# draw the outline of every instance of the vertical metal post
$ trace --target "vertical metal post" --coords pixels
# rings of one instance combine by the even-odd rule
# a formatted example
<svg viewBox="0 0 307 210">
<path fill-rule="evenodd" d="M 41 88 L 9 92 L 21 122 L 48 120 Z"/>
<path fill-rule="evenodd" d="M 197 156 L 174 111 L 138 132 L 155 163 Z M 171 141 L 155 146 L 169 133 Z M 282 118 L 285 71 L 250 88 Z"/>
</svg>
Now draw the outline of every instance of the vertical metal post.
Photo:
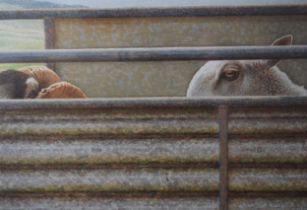
<svg viewBox="0 0 307 210">
<path fill-rule="evenodd" d="M 228 210 L 228 185 L 229 181 L 228 172 L 228 106 L 222 105 L 218 107 L 219 123 L 219 132 L 220 148 L 219 152 L 220 156 L 219 158 L 220 166 L 220 210 Z"/>
<path fill-rule="evenodd" d="M 45 40 L 45 48 L 48 49 L 55 49 L 55 28 L 54 19 L 52 18 L 45 18 L 44 21 Z M 47 63 L 47 67 L 55 71 L 56 71 L 56 63 Z"/>
</svg>

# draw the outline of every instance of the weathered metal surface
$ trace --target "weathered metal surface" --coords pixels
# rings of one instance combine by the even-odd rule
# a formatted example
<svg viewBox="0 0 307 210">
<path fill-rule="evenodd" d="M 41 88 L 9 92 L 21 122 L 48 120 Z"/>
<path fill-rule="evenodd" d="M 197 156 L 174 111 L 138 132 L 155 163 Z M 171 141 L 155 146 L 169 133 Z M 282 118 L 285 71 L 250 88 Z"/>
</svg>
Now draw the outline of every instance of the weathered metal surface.
<svg viewBox="0 0 307 210">
<path fill-rule="evenodd" d="M 294 34 L 294 45 L 306 45 L 307 32 L 304 27 L 307 22 L 307 16 L 303 15 L 295 16 L 281 16 L 215 17 L 166 17 L 144 18 L 111 18 L 89 19 L 55 19 L 56 35 L 56 48 L 61 49 L 113 48 L 193 47 L 218 46 L 269 45 L 277 38 L 286 34 Z M 57 63 L 57 71 L 62 78 L 75 84 L 84 90 L 89 97 L 128 97 L 185 96 L 188 85 L 195 72 L 206 62 L 205 57 L 200 56 L 201 60 L 179 61 L 148 61 L 110 62 Z M 278 64 L 281 70 L 286 72 L 295 83 L 306 86 L 307 76 L 305 68 L 307 64 L 307 59 L 285 60 Z M 169 56 L 165 55 L 165 60 Z M 209 59 L 214 59 L 214 55 Z"/>
<path fill-rule="evenodd" d="M 2 138 L 1 143 L 0 164 L 8 165 L 13 164 L 33 165 L 70 164 L 125 164 L 138 163 L 142 164 L 173 163 L 179 162 L 183 164 L 189 164 L 202 162 L 215 164 L 218 162 L 219 148 L 219 144 L 217 139 L 196 137 L 187 137 L 158 138 L 135 139 L 120 137 L 114 139 L 105 137 L 87 138 L 75 137 L 51 136 L 41 135 L 41 137 L 26 137 Z M 307 139 L 295 137 L 274 138 L 276 139 L 253 139 L 231 140 L 229 143 L 229 161 L 232 163 L 252 163 L 256 165 L 259 163 L 274 163 L 281 167 L 285 164 L 294 163 L 305 163 L 307 160 Z"/>
<path fill-rule="evenodd" d="M 45 140 L 49 136 L 45 136 L 35 140 L 29 140 L 22 138 L 18 140 L 10 139 L 2 139 L 1 143 L 0 164 L 10 165 L 11 164 L 22 164 L 26 165 L 35 164 L 35 165 L 44 164 L 48 165 L 53 164 L 116 164 L 137 163 L 141 164 L 170 163 L 177 164 L 179 161 L 181 164 L 205 162 L 212 163 L 217 163 L 218 149 L 217 139 L 184 137 L 162 138 L 132 139 L 123 138 L 107 139 L 102 137 L 97 139 L 73 139 L 57 138 Z"/>
<path fill-rule="evenodd" d="M 164 48 L 129 48 L 97 49 L 78 49 L 72 50 L 55 49 L 31 51 L 0 52 L 0 63 L 6 63 L 15 62 L 19 63 L 30 62 L 73 62 L 92 61 L 90 62 L 99 61 L 154 61 L 177 60 L 223 60 L 227 59 L 231 60 L 240 59 L 288 59 L 293 58 L 298 59 L 307 57 L 307 46 L 304 45 L 300 46 L 247 46 L 243 47 L 239 46 L 219 47 L 186 47 Z"/>
<path fill-rule="evenodd" d="M 54 19 L 50 18 L 45 18 L 44 21 L 44 26 L 45 44 L 45 48 L 48 49 L 54 49 L 55 47 L 55 28 Z M 55 63 L 47 63 L 47 67 L 55 71 L 56 70 L 56 66 Z"/>
<path fill-rule="evenodd" d="M 130 167 L 122 169 L 90 169 L 86 168 L 76 169 L 69 169 L 68 165 L 64 170 L 54 170 L 50 168 L 32 170 L 30 169 L 2 170 L 0 176 L 0 192 L 109 192 L 153 192 L 151 191 L 166 192 L 171 191 L 193 192 L 218 191 L 218 171 L 215 169 L 163 169 L 156 168 L 150 169 L 141 169 Z"/>
<path fill-rule="evenodd" d="M 239 97 L 231 98 L 217 97 L 205 99 L 166 98 L 132 99 L 67 100 L 22 100 L 0 101 L 0 200 L 0 209 L 61 209 L 65 208 L 94 209 L 99 206 L 105 209 L 172 209 L 176 208 L 203 209 L 218 209 L 221 204 L 218 195 L 220 188 L 220 173 L 218 167 L 220 151 L 218 137 L 218 131 L 228 124 L 218 124 L 218 119 L 224 119 L 222 115 L 218 116 L 218 106 L 229 106 L 229 114 L 228 158 L 224 155 L 229 164 L 229 196 L 228 201 L 229 209 L 248 209 L 252 206 L 257 209 L 305 209 L 307 201 L 306 137 L 307 97 Z M 251 132 L 251 127 L 259 132 Z"/>
<path fill-rule="evenodd" d="M 53 49 L 55 46 L 55 28 L 54 19 L 49 18 L 45 18 L 44 20 L 44 24 L 45 40 L 45 48 L 48 49 Z"/>
<path fill-rule="evenodd" d="M 187 17 L 157 18 L 115 18 L 85 19 L 55 19 L 55 38 L 56 48 L 67 49 L 101 48 L 158 47 L 179 47 L 222 46 L 262 45 L 269 45 L 277 38 L 286 34 L 293 34 L 295 45 L 302 45 L 306 44 L 306 34 L 304 26 L 307 21 L 307 16 L 301 16 L 278 16 L 274 17 L 262 16 L 257 17 L 253 16 L 249 17 Z"/>
<path fill-rule="evenodd" d="M 291 135 L 298 134 L 307 135 L 307 111 L 305 107 L 289 108 L 287 110 L 284 108 L 280 110 L 276 107 L 277 108 L 266 108 L 262 107 L 259 109 L 254 108 L 246 109 L 236 110 L 231 114 L 229 124 L 229 133 L 233 134 L 242 135 L 260 135 L 262 134 L 267 135 L 272 134 L 270 135 L 286 134 Z"/>
<path fill-rule="evenodd" d="M 283 169 L 272 168 L 268 169 L 246 168 L 244 169 L 231 169 L 229 177 L 229 190 L 233 191 L 268 192 L 299 191 L 307 193 L 307 168 L 297 169 L 293 168 Z"/>
<path fill-rule="evenodd" d="M 307 141 L 306 137 L 302 136 L 301 137 L 293 135 L 286 136 L 282 136 L 276 137 L 269 136 L 254 138 L 243 137 L 240 139 L 231 139 L 229 142 L 229 158 L 232 163 L 254 163 L 252 164 L 261 163 L 275 163 L 276 166 L 282 167 L 282 163 L 307 163 Z"/>
<path fill-rule="evenodd" d="M 155 100 L 99 101 L 60 101 L 14 102 L 0 102 L 0 112 L 3 116 L 0 120 L 0 206 L 7 209 L 20 207 L 51 208 L 53 204 L 57 208 L 87 205 L 91 208 L 102 204 L 109 208 L 121 207 L 130 209 L 155 208 L 172 208 L 185 207 L 190 209 L 219 208 L 247 209 L 251 208 L 274 209 L 305 209 L 307 201 L 306 138 L 307 124 L 306 97 L 288 98 L 264 98 L 238 98 L 229 100 L 220 98 L 205 100 L 188 100 L 176 99 L 159 102 Z M 12 62 L 15 58 L 38 62 L 45 61 L 81 61 L 166 60 L 286 58 L 306 58 L 306 46 L 297 46 L 291 48 L 255 47 L 250 52 L 238 47 L 235 55 L 226 49 L 206 48 L 208 53 L 203 56 L 206 51 L 194 52 L 195 48 L 168 48 L 166 52 L 155 49 L 128 49 L 122 53 L 115 49 L 97 50 L 100 54 L 90 54 L 96 50 L 84 50 L 88 55 L 73 55 L 76 51 L 63 55 L 67 50 L 57 54 L 51 54 L 55 51 L 30 53 L 28 57 L 23 54 L 0 54 L 5 62 Z M 298 32 L 306 19 L 298 15 L 306 15 L 306 6 L 283 6 L 279 7 L 178 8 L 160 9 L 162 8 L 114 10 L 82 10 L 84 16 L 73 16 L 81 10 L 59 11 L 2 11 L 0 15 L 7 15 L 7 19 L 16 18 L 61 17 L 66 18 L 83 17 L 149 17 L 263 15 L 296 15 L 290 18 L 286 16 L 278 20 L 295 20 L 297 26 L 290 24 L 292 29 Z M 220 145 L 222 154 L 218 154 L 218 145 L 216 138 L 219 126 L 216 121 L 217 105 L 230 106 L 229 125 L 229 134 L 224 128 L 219 138 L 225 143 L 229 136 L 229 158 L 226 144 Z M 230 162 L 229 181 L 230 198 L 228 205 L 225 194 L 220 199 L 225 203 L 219 203 L 213 193 L 227 191 L 227 169 L 224 162 Z M 272 34 L 268 28 L 279 28 L 278 34 L 285 30 L 283 23 L 275 20 L 280 26 L 260 27 Z M 99 192 L 101 197 L 91 198 L 84 195 L 83 199 L 75 197 L 77 193 L 92 194 Z M 222 156 L 222 174 L 217 170 L 218 155 Z M 150 193 L 164 193 L 161 198 L 149 197 Z M 242 31 L 227 25 L 226 30 L 234 30 L 246 36 Z M 161 46 L 182 46 L 174 41 Z M 196 46 L 200 44 L 189 41 L 184 46 Z M 154 47 L 160 44 L 147 38 L 147 43 L 152 42 Z M 80 33 L 80 37 L 90 40 L 93 38 Z M 164 31 L 157 36 L 150 29 L 149 32 L 160 39 Z M 126 47 L 138 47 L 138 41 Z M 76 41 L 89 47 L 89 42 Z M 167 198 L 163 195 L 174 193 L 173 197 Z M 259 21 L 258 17 L 252 17 L 248 20 Z M 249 22 L 249 26 L 255 29 L 259 28 Z M 29 199 L 32 193 L 40 196 Z M 71 41 L 68 48 L 76 48 Z M 99 34 L 91 33 L 101 41 Z M 137 33 L 131 34 L 134 39 L 138 38 Z M 231 22 L 236 18 L 225 17 Z M 274 193 L 273 199 L 266 193 Z M 112 198 L 105 194 L 115 193 Z M 249 30 L 256 37 L 255 30 Z M 219 127 L 226 127 L 225 121 Z M 202 37 L 206 37 L 206 33 L 200 33 Z M 123 20 L 114 18 L 113 22 Z M 274 50 L 268 54 L 265 50 Z M 43 148 L 49 148 L 46 153 Z M 64 195 L 56 197 L 57 193 Z M 65 197 L 69 193 L 74 195 Z"/>
<path fill-rule="evenodd" d="M 144 107 L 151 113 L 160 114 L 162 117 L 165 113 L 177 113 L 172 116 L 180 116 L 180 113 L 187 116 L 192 113 L 197 113 L 204 117 L 210 116 L 216 117 L 217 106 L 222 105 L 232 106 L 230 114 L 234 116 L 232 117 L 240 116 L 248 118 L 249 116 L 253 116 L 253 111 L 260 117 L 264 117 L 268 114 L 271 114 L 276 117 L 281 114 L 285 116 L 299 116 L 306 111 L 305 107 L 307 103 L 307 96 L 239 96 L 225 97 L 218 96 L 214 97 L 198 98 L 175 97 L 131 98 L 106 98 L 82 100 L 78 99 L 64 100 L 51 100 L 0 100 L 0 111 L 21 111 L 26 114 L 26 110 L 42 111 L 45 115 L 47 110 L 50 111 L 66 109 L 66 111 L 71 109 L 87 111 L 100 109 L 105 110 L 104 115 L 112 115 L 117 113 L 113 109 L 134 110 L 142 111 Z M 238 113 L 238 108 L 245 108 L 242 113 Z M 205 111 L 200 114 L 200 110 Z M 136 112 L 136 116 L 141 112 Z M 267 113 L 263 110 L 269 110 Z M 112 111 L 114 112 L 107 112 L 107 110 Z M 73 112 L 75 114 L 79 113 Z"/>
<path fill-rule="evenodd" d="M 228 165 L 229 161 L 228 154 L 229 150 L 228 145 L 228 107 L 224 105 L 222 105 L 218 107 L 219 132 L 219 162 L 220 172 L 219 176 L 220 180 L 220 209 L 223 210 L 228 210 L 229 205 L 228 202 L 229 198 L 228 197 L 229 179 L 228 170 Z"/>
<path fill-rule="evenodd" d="M 123 209 L 144 210 L 151 209 L 173 209 L 184 210 L 188 209 L 195 210 L 217 210 L 219 203 L 217 198 L 213 197 L 198 197 L 194 198 L 189 197 L 165 198 L 159 194 L 155 197 L 151 198 L 146 197 L 142 198 L 138 197 L 134 198 L 127 198 L 123 197 L 119 198 L 106 198 L 93 195 L 80 194 L 79 196 L 73 196 L 64 194 L 57 196 L 50 195 L 44 196 L 37 196 L 33 195 L 25 195 L 21 197 L 15 196 L 1 196 L 0 201 L 0 210 L 15 209 L 36 209 L 34 210 L 43 209 L 77 209 L 75 210 L 87 209 L 91 210 L 102 209 L 112 210 Z M 239 209 L 245 210 L 248 209 L 257 209 L 284 210 L 295 209 L 304 210 L 307 205 L 307 198 L 302 197 L 294 198 L 281 197 L 257 198 L 250 198 L 236 198 L 230 200 L 230 209 L 234 210 Z"/>
<path fill-rule="evenodd" d="M 185 168 L 181 169 L 175 168 L 162 169 L 158 168 L 150 168 L 150 165 L 145 168 L 141 168 L 130 166 L 119 169 L 110 167 L 107 169 L 93 169 L 87 168 L 71 169 L 69 165 L 61 169 L 54 169 L 50 166 L 43 169 L 6 169 L 1 169 L 0 180 L 0 192 L 109 192 L 137 192 L 141 191 L 146 192 L 170 192 L 174 191 L 191 192 L 210 192 L 219 190 L 219 173 L 217 169 L 203 168 L 205 169 Z M 307 192 L 307 169 L 273 169 L 234 169 L 230 170 L 229 179 L 229 191 L 266 192 L 290 192 L 294 191 Z"/>
<path fill-rule="evenodd" d="M 72 122 L 67 120 L 54 123 L 48 119 L 45 120 L 41 120 L 35 123 L 28 120 L 16 123 L 8 122 L 2 123 L 0 130 L 1 134 L 5 136 L 18 135 L 38 135 L 42 134 L 47 135 L 109 135 L 154 135 L 191 134 L 214 133 L 217 129 L 214 122 L 205 120 L 177 120 L 173 119 L 157 120 L 132 120 L 128 121 L 123 119 L 102 121 L 98 122 L 87 122 L 84 120 L 77 122 L 74 118 Z"/>
<path fill-rule="evenodd" d="M 307 198 L 305 197 L 291 198 L 287 197 L 277 196 L 278 197 L 260 198 L 244 198 L 232 199 L 230 202 L 230 209 L 237 210 L 257 209 L 270 210 L 305 210 L 307 205 Z"/>
<path fill-rule="evenodd" d="M 219 173 L 217 169 L 203 168 L 204 169 L 190 168 L 175 168 L 169 167 L 168 169 L 152 168 L 148 164 L 147 168 L 129 166 L 118 169 L 110 167 L 107 169 L 93 169 L 87 168 L 71 169 L 69 165 L 61 169 L 52 169 L 52 166 L 41 169 L 21 169 L 17 167 L 17 169 L 2 169 L 0 176 L 0 191 L 3 192 L 109 192 L 137 192 L 141 191 L 146 192 L 170 192 L 174 191 L 191 192 L 210 192 L 219 190 Z M 307 169 L 234 169 L 230 170 L 229 179 L 229 191 L 235 191 L 264 192 L 283 192 L 296 191 L 307 192 Z"/>
<path fill-rule="evenodd" d="M 94 103 L 87 108 L 85 104 L 91 104 L 90 101 L 83 103 L 79 101 L 81 106 L 73 110 L 74 102 L 64 102 L 62 108 L 32 110 L 30 113 L 25 111 L 10 111 L 1 112 L 2 116 L 0 130 L 1 136 L 32 135 L 48 135 L 63 136 L 72 135 L 76 136 L 81 135 L 102 135 L 106 136 L 115 135 L 119 136 L 122 135 L 169 135 L 202 134 L 217 134 L 217 123 L 215 122 L 214 111 L 211 107 L 206 115 L 206 110 L 198 108 L 194 110 L 191 108 L 185 110 L 181 108 L 173 109 L 154 108 L 146 105 L 142 109 L 138 107 L 125 108 L 122 103 L 114 103 L 114 105 L 118 104 L 121 108 L 107 106 L 108 103 L 101 101 L 103 105 L 99 110 L 99 103 L 97 108 L 90 108 Z M 44 107 L 44 103 L 48 108 L 48 102 L 30 103 L 25 102 L 24 105 L 29 104 L 27 106 L 36 105 Z M 62 103 L 52 103 L 57 106 Z M 76 107 L 79 104 L 75 103 Z M 19 106 L 17 102 L 15 105 Z"/>
<path fill-rule="evenodd" d="M 307 14 L 307 6 L 303 5 L 283 5 L 279 6 L 275 5 L 274 6 L 268 5 L 266 6 L 239 6 L 217 7 L 171 7 L 167 8 L 163 7 L 153 8 L 136 8 L 102 9 L 56 9 L 58 10 L 51 9 L 29 10 L 21 10 L 17 11 L 7 10 L 0 11 L 0 19 L 42 19 L 47 17 L 58 18 L 99 18 L 122 17 L 174 17 L 181 16 L 179 17 L 194 16 L 235 16 L 266 15 L 270 16 L 277 15 L 303 15 Z"/>
<path fill-rule="evenodd" d="M 123 197 L 119 198 L 106 198 L 91 194 L 90 195 L 82 194 L 78 196 L 73 196 L 64 194 L 57 196 L 50 195 L 42 196 L 31 195 L 26 195 L 21 197 L 15 196 L 0 196 L 0 210 L 15 209 L 36 209 L 34 210 L 42 209 L 74 209 L 78 210 L 85 209 L 93 210 L 100 209 L 114 210 L 121 209 L 131 209 L 136 210 L 159 209 L 173 209 L 184 210 L 188 209 L 195 210 L 217 210 L 219 203 L 217 198 L 213 197 L 197 197 L 195 198 L 191 197 L 165 198 L 158 194 L 157 196 L 140 198 L 141 197 L 133 198 L 127 198 Z M 274 198 L 270 197 L 268 198 L 238 198 L 230 200 L 230 209 L 234 210 L 239 209 L 245 210 L 248 209 L 257 209 L 284 210 L 295 209 L 304 210 L 307 205 L 307 198 L 300 197 L 296 198 L 290 198 L 284 197 Z"/>
<path fill-rule="evenodd" d="M 0 198 L 0 210 L 15 209 L 36 209 L 34 210 L 43 209 L 74 209 L 79 210 L 83 209 L 94 210 L 100 209 L 113 210 L 123 209 L 144 210 L 153 210 L 166 209 L 173 210 L 171 209 L 182 210 L 190 209 L 193 210 L 218 210 L 218 202 L 216 198 L 204 198 L 206 197 L 198 198 L 181 198 L 183 197 L 164 199 L 159 195 L 153 198 L 101 198 L 94 195 L 88 195 L 90 196 L 83 195 L 70 197 L 64 195 L 56 197 L 50 195 L 45 197 L 37 197 L 33 196 L 22 199 L 15 197 L 10 197 Z"/>
</svg>

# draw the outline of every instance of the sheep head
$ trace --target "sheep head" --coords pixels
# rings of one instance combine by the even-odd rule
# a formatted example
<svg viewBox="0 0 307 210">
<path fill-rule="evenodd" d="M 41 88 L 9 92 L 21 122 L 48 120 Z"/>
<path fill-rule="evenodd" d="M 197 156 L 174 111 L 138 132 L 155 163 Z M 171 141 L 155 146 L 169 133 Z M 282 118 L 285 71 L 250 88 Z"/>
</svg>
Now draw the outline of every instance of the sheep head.
<svg viewBox="0 0 307 210">
<path fill-rule="evenodd" d="M 37 67 L 27 67 L 17 70 L 8 70 L 0 72 L 0 98 L 14 99 L 31 98 L 39 98 L 43 99 L 50 98 L 86 98 L 86 96 L 81 89 L 67 82 L 62 82 L 59 76 L 55 72 L 48 68 L 44 66 Z"/>
<path fill-rule="evenodd" d="M 299 95 L 306 94 L 306 90 L 304 88 L 294 84 L 284 72 L 280 71 L 276 65 L 280 61 L 275 59 L 270 60 L 234 60 L 212 61 L 207 62 L 193 77 L 189 85 L 187 92 L 187 97 L 192 97 L 213 96 L 217 95 L 224 96 L 247 95 Z M 276 46 L 287 45 L 291 45 L 293 39 L 292 35 L 286 35 L 274 41 L 272 45 Z"/>
<path fill-rule="evenodd" d="M 0 73 L 0 98 L 5 99 L 18 99 L 34 97 L 38 94 L 39 90 L 39 84 L 37 80 L 25 73 L 19 71 L 13 70 L 5 70 Z"/>
</svg>

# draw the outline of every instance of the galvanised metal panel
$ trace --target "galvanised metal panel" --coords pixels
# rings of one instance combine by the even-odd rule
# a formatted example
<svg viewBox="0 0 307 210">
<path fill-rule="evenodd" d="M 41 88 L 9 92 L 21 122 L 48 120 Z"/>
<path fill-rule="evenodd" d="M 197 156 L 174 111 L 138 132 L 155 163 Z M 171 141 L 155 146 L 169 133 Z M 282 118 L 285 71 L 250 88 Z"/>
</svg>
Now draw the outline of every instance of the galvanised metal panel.
<svg viewBox="0 0 307 210">
<path fill-rule="evenodd" d="M 85 209 L 93 210 L 102 209 L 111 209 L 109 210 L 126 209 L 142 210 L 153 209 L 173 209 L 184 210 L 188 209 L 195 210 L 218 210 L 218 199 L 214 197 L 200 198 L 176 198 L 163 198 L 160 194 L 153 196 L 132 198 L 128 197 L 107 196 L 107 199 L 103 196 L 95 194 L 86 195 L 88 194 L 70 195 L 65 195 L 61 194 L 56 196 L 48 194 L 44 196 L 32 194 L 33 195 L 17 196 L 0 196 L 0 210 L 15 209 L 36 209 L 34 210 L 43 209 L 74 209 L 78 210 Z M 307 199 L 302 197 L 294 198 L 288 198 L 282 197 L 276 198 L 272 197 L 266 198 L 241 198 L 231 199 L 229 209 L 240 209 L 244 210 L 249 209 L 272 209 L 276 210 L 303 209 L 307 206 Z"/>
<path fill-rule="evenodd" d="M 95 209 L 100 207 L 104 209 L 187 209 L 218 209 L 222 202 L 231 209 L 305 209 L 307 201 L 306 139 L 307 97 L 240 97 L 230 98 L 218 97 L 205 99 L 164 98 L 148 99 L 106 99 L 96 100 L 0 101 L 0 184 L 0 209 L 66 209 Z M 220 180 L 221 173 L 220 144 L 219 138 L 224 138 L 229 154 L 221 167 L 226 167 L 226 179 Z M 218 137 L 218 132 L 223 130 L 219 122 L 229 122 L 229 128 L 225 130 L 227 135 Z M 224 184 L 227 194 L 219 196 L 221 181 L 227 181 Z M 223 106 L 226 116 L 217 113 Z"/>
<path fill-rule="evenodd" d="M 275 210 L 302 210 L 306 209 L 307 203 L 307 199 L 303 197 L 295 197 L 289 198 L 281 196 L 277 197 L 261 198 L 241 198 L 231 199 L 229 209 L 240 210 L 252 209 Z"/>
<path fill-rule="evenodd" d="M 115 137 L 111 138 L 105 137 L 79 138 L 81 137 L 70 138 L 58 137 L 56 141 L 52 141 L 52 138 L 45 136 L 35 139 L 30 137 L 17 139 L 15 138 L 3 138 L 1 141 L 1 148 L 0 159 L 2 164 L 57 164 L 110 164 L 137 163 L 142 164 L 171 163 L 175 164 L 179 162 L 183 164 L 197 162 L 208 162 L 212 163 L 218 161 L 218 139 L 205 137 L 192 137 L 186 136 L 170 137 L 166 138 L 161 135 L 160 136 L 144 138 L 122 137 Z"/>
<path fill-rule="evenodd" d="M 196 210 L 218 210 L 218 199 L 214 197 L 204 198 L 164 198 L 160 195 L 154 196 L 150 196 L 147 198 L 143 196 L 132 197 L 114 196 L 105 198 L 95 194 L 88 195 L 84 194 L 77 196 L 69 196 L 65 195 L 55 196 L 37 196 L 33 195 L 24 197 L 8 196 L 0 197 L 0 210 L 15 209 L 62 209 L 90 210 L 105 209 L 115 210 L 122 209 L 144 210 L 169 209 L 185 210 L 187 209 Z"/>
<path fill-rule="evenodd" d="M 37 138 L 31 137 L 2 138 L 0 158 L 2 164 L 96 164 L 127 163 L 174 163 L 178 162 L 183 163 L 199 162 L 214 163 L 218 163 L 218 155 L 219 143 L 217 138 L 203 137 L 190 137 L 187 135 L 182 137 L 165 137 L 161 136 L 142 138 L 115 137 L 111 138 L 105 137 L 76 137 L 42 136 Z M 229 162 L 238 163 L 303 163 L 307 161 L 307 138 L 291 136 L 290 137 L 276 138 L 261 137 L 253 138 L 231 139 L 229 143 Z"/>
<path fill-rule="evenodd" d="M 88 192 L 150 192 L 154 191 L 159 192 L 173 192 L 175 191 L 190 192 L 218 191 L 218 169 L 184 169 L 171 168 L 167 169 L 151 168 L 143 168 L 139 169 L 132 166 L 125 168 L 118 169 L 110 167 L 106 169 L 99 169 L 99 166 L 95 166 L 95 169 L 90 169 L 86 167 L 79 169 L 69 169 L 69 165 L 59 169 L 44 168 L 46 169 L 16 169 L 18 170 L 9 169 L 2 171 L 0 177 L 1 180 L 0 191 L 3 192 Z"/>
</svg>

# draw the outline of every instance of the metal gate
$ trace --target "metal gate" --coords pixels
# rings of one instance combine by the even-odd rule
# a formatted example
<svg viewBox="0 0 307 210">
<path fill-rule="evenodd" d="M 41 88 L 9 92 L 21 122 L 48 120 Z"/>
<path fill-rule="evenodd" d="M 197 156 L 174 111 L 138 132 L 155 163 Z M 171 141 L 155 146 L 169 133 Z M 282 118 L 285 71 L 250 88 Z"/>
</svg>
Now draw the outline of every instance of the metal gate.
<svg viewBox="0 0 307 210">
<path fill-rule="evenodd" d="M 0 209 L 251 209 L 306 209 L 307 203 L 307 97 L 239 97 L 231 98 L 220 97 L 203 99 L 167 98 L 116 99 L 5 101 L 0 101 Z M 111 49 L 73 50 L 51 50 L 30 52 L 0 52 L 0 62 L 41 62 L 130 60 L 240 59 L 281 58 L 307 58 L 307 46 L 287 47 L 218 47 Z M 91 17 L 133 16 L 186 15 L 280 15 L 307 14 L 307 7 L 299 6 L 269 7 L 207 8 L 100 10 L 38 11 L 0 11 L 0 18 L 7 19 L 61 17 Z"/>
</svg>

